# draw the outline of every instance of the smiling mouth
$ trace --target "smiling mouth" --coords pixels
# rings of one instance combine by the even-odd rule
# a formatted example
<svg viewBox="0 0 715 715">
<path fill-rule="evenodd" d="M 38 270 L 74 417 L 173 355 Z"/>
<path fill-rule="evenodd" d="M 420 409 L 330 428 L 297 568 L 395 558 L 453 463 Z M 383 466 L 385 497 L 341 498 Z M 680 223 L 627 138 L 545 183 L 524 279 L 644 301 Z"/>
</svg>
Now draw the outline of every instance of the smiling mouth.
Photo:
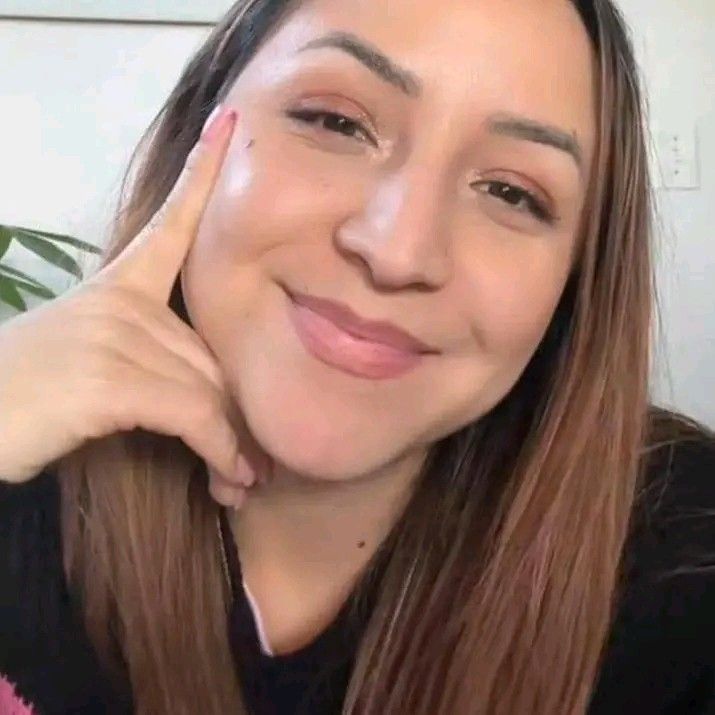
<svg viewBox="0 0 715 715">
<path fill-rule="evenodd" d="M 379 321 L 369 320 L 358 315 L 346 304 L 336 301 L 305 294 L 283 287 L 287 294 L 294 303 L 310 310 L 331 322 L 346 333 L 361 340 L 386 346 L 400 352 L 422 354 L 440 352 L 430 346 L 396 325 L 387 321 Z"/>
<path fill-rule="evenodd" d="M 320 361 L 351 375 L 371 379 L 386 379 L 399 377 L 413 370 L 420 365 L 427 356 L 424 352 L 417 352 L 413 349 L 406 349 L 354 335 L 322 312 L 313 309 L 291 295 L 290 291 L 286 291 L 288 307 L 291 321 L 296 333 L 307 352 Z M 401 333 L 392 333 L 391 337 L 403 338 Z M 384 323 L 378 326 L 384 328 Z M 321 302 L 320 307 L 326 306 Z"/>
</svg>

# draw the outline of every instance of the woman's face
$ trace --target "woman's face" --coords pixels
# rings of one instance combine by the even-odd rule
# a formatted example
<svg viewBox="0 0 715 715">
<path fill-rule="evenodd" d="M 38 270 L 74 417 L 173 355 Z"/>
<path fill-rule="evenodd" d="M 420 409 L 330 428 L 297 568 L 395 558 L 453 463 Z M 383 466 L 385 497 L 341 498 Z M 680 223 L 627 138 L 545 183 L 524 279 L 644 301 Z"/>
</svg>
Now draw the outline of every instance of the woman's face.
<svg viewBox="0 0 715 715">
<path fill-rule="evenodd" d="M 569 0 L 508 0 L 496 3 L 463 0 L 314 0 L 302 3 L 268 39 L 234 84 L 226 102 L 239 110 L 239 121 L 221 173 L 181 279 L 192 325 L 214 353 L 252 433 L 264 449 L 282 465 L 314 479 L 343 480 L 371 474 L 423 454 L 430 444 L 485 414 L 508 393 L 525 368 L 548 327 L 571 268 L 595 141 L 594 57 L 585 28 Z M 395 335 L 371 334 L 383 345 L 358 341 L 291 301 L 290 292 L 340 302 L 367 321 L 388 321 L 433 349 L 426 355 L 390 342 Z"/>
</svg>

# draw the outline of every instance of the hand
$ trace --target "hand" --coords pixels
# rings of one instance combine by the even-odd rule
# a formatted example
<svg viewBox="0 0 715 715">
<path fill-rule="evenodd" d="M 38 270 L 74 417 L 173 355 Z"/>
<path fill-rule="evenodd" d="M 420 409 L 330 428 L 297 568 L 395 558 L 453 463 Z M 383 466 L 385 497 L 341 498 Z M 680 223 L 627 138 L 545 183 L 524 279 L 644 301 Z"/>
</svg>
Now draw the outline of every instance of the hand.
<svg viewBox="0 0 715 715">
<path fill-rule="evenodd" d="M 198 226 L 219 174 L 236 123 L 235 113 L 222 112 L 194 146 L 174 187 L 161 208 L 121 254 L 91 278 L 51 302 L 11 320 L 0 328 L 0 480 L 24 482 L 39 474 L 45 466 L 77 448 L 89 439 L 138 428 L 179 437 L 206 461 L 211 495 L 221 504 L 239 506 L 245 498 L 245 491 L 270 462 L 249 434 L 231 398 L 218 363 L 202 339 L 167 307 L 170 294 L 195 238 Z"/>
</svg>

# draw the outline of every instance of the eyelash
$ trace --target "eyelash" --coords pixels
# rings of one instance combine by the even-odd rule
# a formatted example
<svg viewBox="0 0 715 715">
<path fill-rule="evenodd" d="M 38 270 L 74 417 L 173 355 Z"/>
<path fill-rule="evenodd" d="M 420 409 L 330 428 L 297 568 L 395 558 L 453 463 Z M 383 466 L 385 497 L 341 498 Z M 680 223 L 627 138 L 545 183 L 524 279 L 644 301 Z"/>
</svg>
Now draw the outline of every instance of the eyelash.
<svg viewBox="0 0 715 715">
<path fill-rule="evenodd" d="M 500 199 L 506 204 L 516 207 L 522 203 L 526 206 L 526 210 L 542 223 L 549 225 L 554 224 L 556 220 L 545 204 L 533 193 L 522 187 L 502 181 L 491 180 L 487 181 L 472 182 L 471 186 L 480 187 L 488 186 L 488 190 L 483 192 Z M 362 133 L 373 146 L 378 146 L 377 142 L 361 123 L 339 113 L 325 110 L 297 109 L 285 112 L 289 117 L 306 124 L 313 125 L 320 117 L 335 119 L 356 128 Z M 347 135 L 335 129 L 325 129 L 331 132 L 340 134 L 351 139 L 353 135 Z M 515 203 L 506 199 L 506 195 L 518 199 Z M 516 212 L 524 209 L 515 208 Z M 496 193 L 490 190 L 495 187 Z"/>
<path fill-rule="evenodd" d="M 544 202 L 537 198 L 535 194 L 520 186 L 512 184 L 508 182 L 496 180 L 488 180 L 475 182 L 470 185 L 481 188 L 486 185 L 490 189 L 495 188 L 496 192 L 489 190 L 483 192 L 501 199 L 502 201 L 510 206 L 514 206 L 516 211 L 524 210 L 516 207 L 523 202 L 527 209 L 536 219 L 545 224 L 552 225 L 556 222 L 556 218 L 548 208 Z M 515 203 L 504 197 L 508 195 L 518 199 Z"/>
<path fill-rule="evenodd" d="M 339 113 L 323 110 L 297 109 L 297 110 L 288 110 L 287 115 L 292 118 L 307 124 L 314 124 L 316 120 L 322 117 L 328 117 L 344 121 L 356 128 L 361 132 L 373 146 L 378 146 L 377 142 L 361 123 L 346 116 Z M 329 129 L 335 133 L 341 132 Z"/>
</svg>

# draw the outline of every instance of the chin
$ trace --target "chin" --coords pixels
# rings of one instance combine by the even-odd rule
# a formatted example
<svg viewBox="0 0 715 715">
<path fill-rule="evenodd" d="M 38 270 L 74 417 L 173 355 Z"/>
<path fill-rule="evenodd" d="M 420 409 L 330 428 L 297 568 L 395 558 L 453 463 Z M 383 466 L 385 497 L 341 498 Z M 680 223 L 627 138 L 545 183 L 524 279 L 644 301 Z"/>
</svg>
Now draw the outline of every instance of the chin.
<svg viewBox="0 0 715 715">
<path fill-rule="evenodd" d="M 333 413 L 320 411 L 316 405 L 305 405 L 299 410 L 284 409 L 276 411 L 266 404 L 252 404 L 243 405 L 245 420 L 252 434 L 264 451 L 285 468 L 310 479 L 326 481 L 345 481 L 359 478 L 379 470 L 395 458 L 395 440 L 390 440 L 384 429 L 380 432 L 364 424 L 358 429 L 355 424 L 360 419 L 341 419 Z"/>
<path fill-rule="evenodd" d="M 405 423 L 396 416 L 379 417 L 375 408 L 375 398 L 362 400 L 317 386 L 300 374 L 272 369 L 268 361 L 247 361 L 241 371 L 237 400 L 248 428 L 264 451 L 279 464 L 291 471 L 316 480 L 345 481 L 374 473 L 395 460 L 409 445 Z"/>
</svg>

